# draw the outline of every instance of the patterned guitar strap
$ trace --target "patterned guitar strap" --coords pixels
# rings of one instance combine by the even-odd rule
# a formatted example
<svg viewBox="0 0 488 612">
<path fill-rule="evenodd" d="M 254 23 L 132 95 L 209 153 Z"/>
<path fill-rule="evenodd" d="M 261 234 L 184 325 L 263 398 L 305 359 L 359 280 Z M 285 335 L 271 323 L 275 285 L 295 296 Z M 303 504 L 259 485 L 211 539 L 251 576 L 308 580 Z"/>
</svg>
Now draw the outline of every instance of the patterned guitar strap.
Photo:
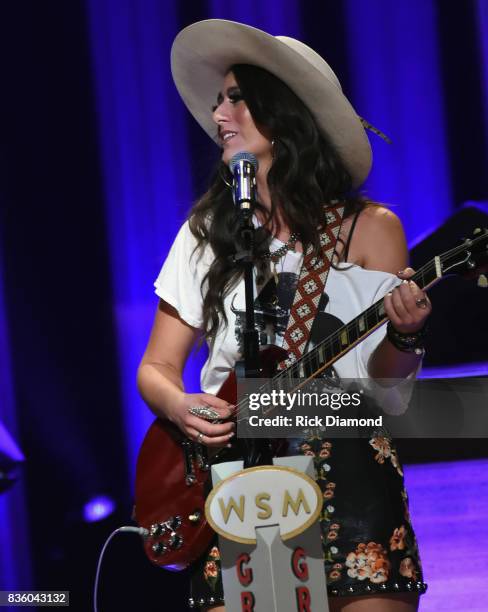
<svg viewBox="0 0 488 612">
<path fill-rule="evenodd" d="M 309 246 L 303 260 L 302 266 L 283 341 L 283 347 L 288 353 L 288 358 L 278 363 L 278 370 L 283 370 L 290 366 L 302 356 L 306 347 L 324 288 L 326 283 L 343 218 L 345 204 L 341 203 L 325 208 L 325 213 L 327 222 L 325 230 L 320 235 L 321 254 L 316 259 L 313 255 L 313 247 Z"/>
</svg>

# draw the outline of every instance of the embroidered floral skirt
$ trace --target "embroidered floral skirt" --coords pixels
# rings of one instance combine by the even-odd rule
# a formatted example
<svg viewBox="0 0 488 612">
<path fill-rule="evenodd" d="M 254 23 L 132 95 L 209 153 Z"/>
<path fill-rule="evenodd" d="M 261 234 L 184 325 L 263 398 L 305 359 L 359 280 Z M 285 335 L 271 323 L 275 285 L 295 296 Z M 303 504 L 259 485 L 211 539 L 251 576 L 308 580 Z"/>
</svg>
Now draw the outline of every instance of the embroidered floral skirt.
<svg viewBox="0 0 488 612">
<path fill-rule="evenodd" d="M 392 441 L 383 431 L 365 439 L 324 439 L 312 437 L 306 440 L 289 440 L 287 455 L 305 454 L 313 457 L 317 475 L 317 481 L 322 491 L 324 501 L 321 518 L 321 526 L 325 571 L 329 596 L 346 596 L 397 592 L 413 592 L 421 594 L 426 591 L 416 539 L 411 525 L 402 468 Z M 217 538 L 208 551 L 192 568 L 190 607 L 209 606 L 223 602 L 223 595 Z"/>
</svg>

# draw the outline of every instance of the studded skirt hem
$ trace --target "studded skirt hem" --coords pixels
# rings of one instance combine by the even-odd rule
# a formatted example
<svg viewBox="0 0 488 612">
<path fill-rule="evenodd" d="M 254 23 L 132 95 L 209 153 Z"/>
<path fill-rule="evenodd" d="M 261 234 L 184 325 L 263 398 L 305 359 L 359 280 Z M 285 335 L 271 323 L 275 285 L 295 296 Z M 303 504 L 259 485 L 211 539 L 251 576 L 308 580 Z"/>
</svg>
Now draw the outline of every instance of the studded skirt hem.
<svg viewBox="0 0 488 612">
<path fill-rule="evenodd" d="M 406 581 L 401 583 L 385 583 L 378 585 L 361 584 L 357 585 L 352 585 L 346 588 L 336 588 L 332 586 L 328 586 L 328 597 L 360 596 L 378 594 L 405 593 L 417 593 L 420 595 L 425 593 L 427 589 L 427 584 L 420 581 Z M 200 607 L 206 607 L 225 604 L 224 598 L 220 596 L 211 596 L 196 598 L 190 597 L 188 600 L 188 606 L 193 609 Z"/>
</svg>

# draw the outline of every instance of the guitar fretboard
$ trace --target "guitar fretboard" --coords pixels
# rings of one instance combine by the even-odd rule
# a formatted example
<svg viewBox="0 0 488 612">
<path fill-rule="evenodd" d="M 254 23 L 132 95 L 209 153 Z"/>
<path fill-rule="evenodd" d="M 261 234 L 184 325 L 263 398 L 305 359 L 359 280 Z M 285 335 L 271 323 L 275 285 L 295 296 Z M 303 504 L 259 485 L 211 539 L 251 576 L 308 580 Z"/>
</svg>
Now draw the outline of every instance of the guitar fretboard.
<svg viewBox="0 0 488 612">
<path fill-rule="evenodd" d="M 340 358 L 386 321 L 383 297 L 358 316 L 342 326 L 291 365 L 285 370 L 281 371 L 274 377 L 272 383 L 280 388 L 283 386 L 283 378 L 288 380 L 314 377 L 323 370 L 329 367 Z M 439 257 L 436 257 L 416 272 L 411 278 L 420 288 L 425 290 L 442 276 L 442 264 Z"/>
</svg>

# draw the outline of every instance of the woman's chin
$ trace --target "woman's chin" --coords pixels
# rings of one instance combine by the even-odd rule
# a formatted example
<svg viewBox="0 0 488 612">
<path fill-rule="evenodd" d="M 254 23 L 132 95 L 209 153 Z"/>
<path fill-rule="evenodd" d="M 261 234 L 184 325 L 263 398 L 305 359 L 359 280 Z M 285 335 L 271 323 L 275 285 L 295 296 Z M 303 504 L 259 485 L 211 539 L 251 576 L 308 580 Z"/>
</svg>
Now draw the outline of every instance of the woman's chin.
<svg viewBox="0 0 488 612">
<path fill-rule="evenodd" d="M 228 165 L 235 154 L 241 151 L 242 150 L 234 147 L 230 148 L 229 146 L 229 148 L 225 148 L 222 155 L 222 161 L 226 164 Z"/>
</svg>

